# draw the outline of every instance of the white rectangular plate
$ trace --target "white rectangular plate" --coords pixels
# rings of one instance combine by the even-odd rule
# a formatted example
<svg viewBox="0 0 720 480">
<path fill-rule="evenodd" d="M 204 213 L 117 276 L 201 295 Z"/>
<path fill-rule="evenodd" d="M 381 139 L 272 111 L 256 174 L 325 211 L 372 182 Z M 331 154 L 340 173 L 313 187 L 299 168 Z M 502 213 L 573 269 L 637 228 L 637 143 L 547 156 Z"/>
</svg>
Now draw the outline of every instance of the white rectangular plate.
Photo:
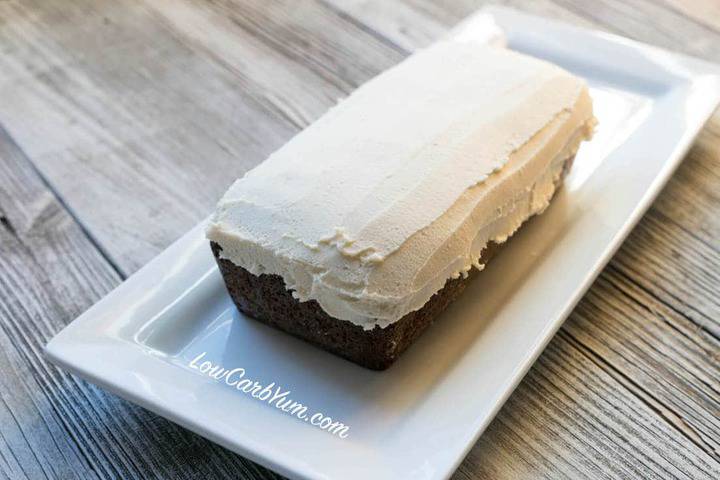
<svg viewBox="0 0 720 480">
<path fill-rule="evenodd" d="M 59 365 L 284 475 L 299 478 L 444 478 L 451 474 L 674 170 L 720 99 L 720 83 L 717 66 L 606 34 L 573 28 L 510 10 L 488 9 L 464 22 L 453 35 L 483 34 L 496 23 L 506 32 L 510 48 L 555 62 L 589 81 L 599 123 L 595 140 L 583 147 L 565 184 L 546 213 L 530 222 L 427 333 L 389 371 L 373 373 L 242 316 L 229 301 L 200 224 L 57 335 L 47 346 L 48 357 Z M 189 367 L 193 358 L 206 351 L 206 360 L 227 368 L 244 368 L 245 378 L 291 391 L 290 397 L 308 407 L 308 415 L 318 411 L 348 426 L 346 439 L 328 432 Z"/>
</svg>

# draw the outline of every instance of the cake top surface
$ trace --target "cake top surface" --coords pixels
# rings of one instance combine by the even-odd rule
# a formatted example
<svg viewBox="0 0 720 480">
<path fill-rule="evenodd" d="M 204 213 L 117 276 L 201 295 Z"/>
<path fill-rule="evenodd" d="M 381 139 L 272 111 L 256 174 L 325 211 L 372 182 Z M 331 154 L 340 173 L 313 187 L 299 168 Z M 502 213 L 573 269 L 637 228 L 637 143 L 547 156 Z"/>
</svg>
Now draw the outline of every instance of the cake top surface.
<svg viewBox="0 0 720 480">
<path fill-rule="evenodd" d="M 469 42 L 441 41 L 409 58 L 365 84 L 232 185 L 218 205 L 207 229 L 208 238 L 223 247 L 223 257 L 255 274 L 268 273 L 281 275 L 297 299 L 316 299 L 328 314 L 369 327 L 376 324 L 384 326 L 425 303 L 448 279 L 478 259 L 476 235 L 500 207 L 513 200 L 526 185 L 503 186 L 502 175 L 512 157 L 524 153 L 527 161 L 536 155 L 527 152 L 532 139 L 546 138 L 533 147 L 538 150 L 559 135 L 568 138 L 593 117 L 585 83 L 554 65 L 510 51 Z M 476 215 L 479 207 L 487 208 L 487 215 Z M 468 241 L 454 242 L 456 236 L 465 235 Z"/>
</svg>

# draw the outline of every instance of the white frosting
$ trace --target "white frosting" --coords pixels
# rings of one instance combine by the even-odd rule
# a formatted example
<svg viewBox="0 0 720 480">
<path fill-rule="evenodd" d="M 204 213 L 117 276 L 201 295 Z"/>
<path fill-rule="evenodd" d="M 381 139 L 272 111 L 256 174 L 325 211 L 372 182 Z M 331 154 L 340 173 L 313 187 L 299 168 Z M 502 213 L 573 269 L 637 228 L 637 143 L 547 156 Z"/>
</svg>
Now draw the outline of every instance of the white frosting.
<svg viewBox="0 0 720 480">
<path fill-rule="evenodd" d="M 584 83 L 556 66 L 503 49 L 447 40 L 419 52 L 364 85 L 231 186 L 219 204 L 206 232 L 209 239 L 221 245 L 223 257 L 255 274 L 278 274 L 301 302 L 314 298 L 329 315 L 369 328 L 384 327 L 425 304 L 450 278 L 466 272 L 474 265 L 488 241 L 503 242 L 527 217 L 546 208 L 564 160 L 576 152 L 580 142 L 590 135 L 593 122 L 591 103 Z"/>
</svg>

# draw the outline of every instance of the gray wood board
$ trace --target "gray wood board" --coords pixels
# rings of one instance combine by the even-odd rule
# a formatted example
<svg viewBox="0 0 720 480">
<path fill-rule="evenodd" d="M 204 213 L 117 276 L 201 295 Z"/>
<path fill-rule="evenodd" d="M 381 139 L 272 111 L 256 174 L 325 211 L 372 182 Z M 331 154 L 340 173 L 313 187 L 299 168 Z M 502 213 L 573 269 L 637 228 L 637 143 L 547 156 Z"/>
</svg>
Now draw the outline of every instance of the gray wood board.
<svg viewBox="0 0 720 480">
<path fill-rule="evenodd" d="M 266 2 L 258 1 L 10 1 L 0 2 L 0 246 L 0 336 L 3 374 L 0 411 L 0 471 L 10 478 L 267 478 L 275 475 L 144 410 L 47 365 L 40 347 L 57 331 L 210 212 L 224 188 L 358 85 L 437 37 L 479 5 L 475 2 L 352 0 Z M 720 476 L 720 301 L 717 296 L 720 267 L 720 115 L 713 116 L 680 169 L 460 467 L 456 478 L 588 477 L 713 478 Z M 504 2 L 584 26 L 592 26 L 716 61 L 720 60 L 720 20 L 711 1 L 579 1 Z"/>
</svg>

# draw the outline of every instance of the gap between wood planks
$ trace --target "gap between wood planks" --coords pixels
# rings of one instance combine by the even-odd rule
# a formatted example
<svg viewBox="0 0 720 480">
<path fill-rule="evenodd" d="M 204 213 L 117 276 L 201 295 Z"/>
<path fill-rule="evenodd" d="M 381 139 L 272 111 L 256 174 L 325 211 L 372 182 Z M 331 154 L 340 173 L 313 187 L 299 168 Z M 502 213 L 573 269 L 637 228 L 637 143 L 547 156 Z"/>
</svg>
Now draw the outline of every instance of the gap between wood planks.
<svg viewBox="0 0 720 480">
<path fill-rule="evenodd" d="M 243 472 L 256 478 L 277 478 L 275 474 L 200 437 L 52 366 L 45 360 L 42 350 L 46 342 L 67 323 L 102 297 L 122 280 L 55 194 L 50 190 L 26 157 L 0 127 L 0 207 L 4 219 L 0 224 L 0 349 L 2 375 L 0 379 L 0 477 L 3 470 L 9 478 L 100 478 L 144 478 L 148 475 L 177 479 L 184 472 L 195 471 L 196 475 L 230 478 Z M 183 462 L 200 462 L 196 467 Z"/>
<path fill-rule="evenodd" d="M 710 455 L 717 456 L 717 452 L 708 444 L 693 430 L 686 425 L 682 420 L 682 416 L 657 399 L 648 391 L 626 374 L 606 360 L 591 348 L 581 342 L 569 332 L 565 330 L 560 330 L 558 334 L 563 336 L 582 354 L 600 368 L 609 374 L 625 387 L 627 391 L 641 401 L 662 418 L 677 431 L 695 445 L 705 451 Z"/>
<path fill-rule="evenodd" d="M 113 260 L 111 256 L 77 215 L 48 179 L 43 174 L 27 157 L 22 150 L 17 144 L 8 134 L 2 124 L 0 124 L 0 142 L 6 142 L 13 148 L 20 152 L 26 160 L 28 165 L 43 185 L 78 226 L 90 243 L 99 253 L 122 281 L 127 277 Z M 17 236 L 14 228 L 5 214 L 3 213 L 0 204 L 0 222 L 4 226 L 15 236 Z"/>
</svg>

